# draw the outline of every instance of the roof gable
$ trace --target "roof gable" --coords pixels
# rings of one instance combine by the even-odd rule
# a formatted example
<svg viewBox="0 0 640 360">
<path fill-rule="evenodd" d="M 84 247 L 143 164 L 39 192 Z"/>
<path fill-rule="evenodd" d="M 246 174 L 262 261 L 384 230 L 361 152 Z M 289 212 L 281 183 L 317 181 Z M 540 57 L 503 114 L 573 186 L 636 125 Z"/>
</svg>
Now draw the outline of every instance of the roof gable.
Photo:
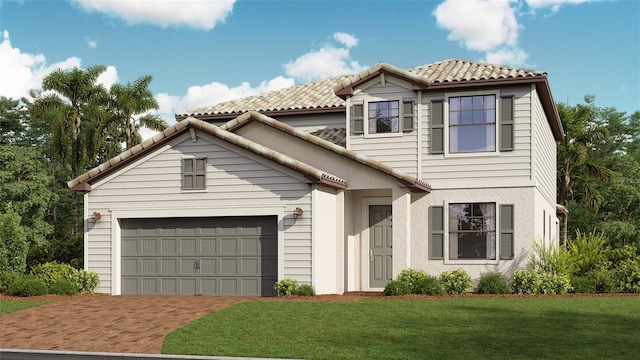
<svg viewBox="0 0 640 360">
<path fill-rule="evenodd" d="M 429 184 L 422 180 L 398 170 L 380 161 L 362 155 L 314 135 L 303 131 L 252 110 L 224 124 L 220 128 L 233 132 L 253 121 L 257 121 L 290 135 L 294 136 L 307 142 L 333 152 L 345 158 L 359 163 L 388 175 L 396 179 L 401 185 L 409 188 L 415 192 L 430 192 L 431 188 Z"/>
<path fill-rule="evenodd" d="M 139 144 L 104 163 L 69 181 L 67 185 L 73 190 L 80 191 L 90 191 L 92 184 L 129 164 L 158 149 L 172 139 L 187 132 L 191 129 L 198 129 L 221 140 L 239 147 L 298 172 L 302 174 L 308 182 L 319 183 L 336 188 L 346 188 L 346 181 L 329 173 L 268 148 L 211 124 L 191 117 L 170 127 Z"/>
</svg>

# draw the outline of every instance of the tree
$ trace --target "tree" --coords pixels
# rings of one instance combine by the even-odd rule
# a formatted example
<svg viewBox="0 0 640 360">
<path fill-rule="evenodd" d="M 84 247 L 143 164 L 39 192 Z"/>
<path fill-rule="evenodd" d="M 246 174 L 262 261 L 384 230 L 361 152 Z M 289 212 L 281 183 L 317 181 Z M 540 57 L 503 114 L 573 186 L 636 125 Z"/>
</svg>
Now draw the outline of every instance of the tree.
<svg viewBox="0 0 640 360">
<path fill-rule="evenodd" d="M 8 213 L 10 208 L 22 217 L 21 223 L 25 230 L 27 239 L 30 245 L 41 245 L 53 230 L 53 226 L 46 219 L 50 212 L 51 207 L 57 197 L 52 190 L 50 177 L 47 171 L 47 167 L 37 150 L 31 147 L 24 147 L 13 145 L 0 145 L 0 193 L 0 212 Z"/>
<path fill-rule="evenodd" d="M 22 137 L 24 131 L 24 127 L 22 123 L 23 110 L 19 100 L 11 99 L 0 95 L 0 145 L 5 144 L 16 144 Z"/>
<path fill-rule="evenodd" d="M 0 272 L 12 271 L 24 273 L 26 269 L 26 260 L 28 249 L 24 228 L 20 223 L 22 218 L 8 205 L 4 213 L 0 212 Z"/>
<path fill-rule="evenodd" d="M 558 197 L 561 205 L 568 206 L 570 200 L 578 201 L 588 206 L 597 213 L 602 202 L 602 196 L 597 185 L 603 182 L 612 183 L 615 173 L 605 165 L 601 158 L 597 157 L 594 151 L 596 144 L 606 141 L 608 134 L 607 130 L 595 121 L 596 111 L 593 105 L 594 97 L 585 96 L 586 105 L 578 104 L 572 107 L 562 104 L 558 104 L 558 109 L 566 135 L 564 141 L 558 145 Z"/>
<path fill-rule="evenodd" d="M 71 178 L 77 177 L 80 169 L 84 169 L 87 163 L 93 164 L 95 149 L 96 124 L 103 120 L 106 116 L 105 108 L 107 97 L 106 89 L 101 85 L 97 84 L 97 79 L 107 68 L 102 65 L 96 65 L 83 70 L 77 67 L 69 71 L 58 69 L 51 73 L 43 79 L 42 89 L 56 92 L 36 99 L 30 108 L 31 116 L 36 117 L 46 114 L 54 114 L 54 121 L 51 125 L 55 153 L 60 160 L 67 161 L 69 148 L 65 145 L 70 144 L 70 158 Z M 71 208 L 72 224 L 71 233 L 76 234 L 78 221 L 78 203 L 77 194 L 73 191 Z"/>
<path fill-rule="evenodd" d="M 112 85 L 110 92 L 110 108 L 111 114 L 109 119 L 103 127 L 107 133 L 115 133 L 115 137 L 117 138 L 123 135 L 127 149 L 141 142 L 141 137 L 138 131 L 139 127 L 145 127 L 157 131 L 164 130 L 167 126 L 166 122 L 158 115 L 144 113 L 158 108 L 158 104 L 148 87 L 153 77 L 149 75 L 145 75 L 140 77 L 133 82 L 125 85 L 119 84 Z"/>
</svg>

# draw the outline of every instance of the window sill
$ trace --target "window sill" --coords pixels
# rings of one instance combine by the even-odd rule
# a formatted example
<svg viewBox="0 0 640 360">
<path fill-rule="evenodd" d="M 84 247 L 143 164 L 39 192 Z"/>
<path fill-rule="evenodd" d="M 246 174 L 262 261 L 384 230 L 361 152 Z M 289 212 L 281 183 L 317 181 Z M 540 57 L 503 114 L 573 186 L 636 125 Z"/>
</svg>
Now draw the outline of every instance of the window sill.
<svg viewBox="0 0 640 360">
<path fill-rule="evenodd" d="M 444 156 L 450 158 L 465 158 L 474 157 L 478 158 L 480 157 L 495 158 L 500 156 L 500 151 L 495 151 L 493 152 L 463 152 L 455 153 L 447 152 L 449 153 L 444 153 Z"/>
<path fill-rule="evenodd" d="M 454 260 L 450 259 L 446 259 L 444 260 L 444 264 L 449 265 L 498 265 L 500 262 L 499 258 L 495 260 L 479 259 L 458 259 Z"/>
<path fill-rule="evenodd" d="M 181 189 L 181 193 L 206 193 L 209 191 L 206 189 L 201 189 L 191 190 L 187 190 Z"/>
<path fill-rule="evenodd" d="M 391 133 L 374 133 L 372 134 L 368 133 L 364 133 L 364 138 L 385 138 L 398 137 L 402 137 L 404 133 L 402 132 L 393 132 Z"/>
</svg>

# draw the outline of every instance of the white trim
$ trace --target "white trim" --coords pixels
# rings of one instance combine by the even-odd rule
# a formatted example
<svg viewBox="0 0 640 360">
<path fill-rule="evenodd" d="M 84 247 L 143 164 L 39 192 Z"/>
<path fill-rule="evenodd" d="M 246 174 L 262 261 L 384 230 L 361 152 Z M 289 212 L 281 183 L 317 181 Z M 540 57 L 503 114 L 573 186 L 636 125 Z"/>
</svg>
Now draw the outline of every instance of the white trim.
<svg viewBox="0 0 640 360">
<path fill-rule="evenodd" d="M 361 286 L 363 291 L 382 291 L 384 288 L 374 288 L 369 286 L 370 275 L 370 269 L 369 252 L 370 248 L 369 231 L 369 205 L 388 205 L 392 206 L 392 197 L 364 197 L 362 200 L 362 223 L 361 236 L 362 240 L 361 247 L 362 245 L 361 258 L 361 280 L 360 278 Z"/>
<path fill-rule="evenodd" d="M 278 280 L 282 279 L 284 272 L 284 226 L 285 206 L 277 206 L 257 207 L 250 205 L 245 206 L 227 206 L 223 208 L 210 208 L 200 207 L 178 208 L 167 208 L 163 209 L 151 208 L 125 209 L 109 209 L 111 216 L 111 256 L 112 260 L 111 273 L 111 295 L 121 295 L 121 234 L 120 219 L 134 218 L 205 217 L 236 216 L 277 216 L 278 228 Z"/>
<path fill-rule="evenodd" d="M 88 252 L 89 236 L 89 231 L 91 230 L 88 225 L 89 217 L 89 193 L 85 192 L 83 196 L 84 199 L 83 204 L 84 204 L 83 209 L 83 218 L 84 228 L 83 239 L 84 247 L 83 252 L 84 256 L 83 267 L 85 271 L 89 271 L 88 262 L 89 250 Z"/>
<path fill-rule="evenodd" d="M 417 121 L 416 125 L 417 137 L 417 169 L 416 173 L 418 178 L 422 180 L 423 174 L 423 137 L 422 118 L 423 112 L 422 95 L 422 91 L 418 91 L 417 94 L 418 97 L 417 102 L 417 108 L 416 113 Z"/>
<path fill-rule="evenodd" d="M 488 90 L 471 91 L 449 92 L 444 94 L 443 108 L 444 126 L 444 156 L 452 158 L 459 157 L 492 156 L 496 157 L 500 155 L 499 144 L 499 130 L 500 108 L 500 89 L 486 89 Z M 472 152 L 450 152 L 450 132 L 449 103 L 449 98 L 455 97 L 478 96 L 481 95 L 495 95 L 495 127 L 494 132 L 495 149 L 494 151 Z"/>
<path fill-rule="evenodd" d="M 369 96 L 364 99 L 363 114 L 363 122 L 364 132 L 363 134 L 364 138 L 399 137 L 403 136 L 402 126 L 403 112 L 403 99 L 400 97 L 391 97 L 385 98 L 369 97 Z M 369 109 L 368 107 L 370 103 L 383 102 L 392 102 L 397 100 L 398 106 L 398 121 L 397 125 L 398 127 L 398 132 L 376 133 L 369 133 Z"/>
</svg>

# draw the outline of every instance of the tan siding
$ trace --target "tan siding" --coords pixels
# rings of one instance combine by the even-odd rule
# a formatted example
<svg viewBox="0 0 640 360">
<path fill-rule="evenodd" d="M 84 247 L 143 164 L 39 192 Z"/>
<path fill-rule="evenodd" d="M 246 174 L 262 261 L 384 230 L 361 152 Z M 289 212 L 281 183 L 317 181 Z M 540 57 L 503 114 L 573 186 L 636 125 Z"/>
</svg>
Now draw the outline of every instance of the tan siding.
<svg viewBox="0 0 640 360">
<path fill-rule="evenodd" d="M 350 136 L 350 149 L 358 152 L 363 155 L 370 157 L 383 162 L 399 170 L 412 175 L 417 175 L 417 168 L 418 138 L 415 121 L 414 119 L 414 130 L 400 135 L 386 137 L 382 136 L 377 136 L 365 137 L 365 135 L 356 135 Z M 350 98 L 352 103 L 364 103 L 372 101 L 399 100 L 402 108 L 402 101 L 409 100 L 417 102 L 417 93 L 410 90 L 410 84 L 387 76 L 383 86 L 378 78 L 364 85 L 363 86 L 362 92 Z M 367 118 L 365 113 L 365 122 L 364 127 L 368 128 Z"/>
<path fill-rule="evenodd" d="M 542 108 L 539 98 L 536 94 L 533 98 L 534 149 L 534 171 L 536 183 L 544 197 L 552 204 L 555 204 L 557 200 L 557 170 L 556 166 L 557 158 L 557 147 L 547 119 Z"/>
<path fill-rule="evenodd" d="M 531 97 L 528 86 L 500 88 L 500 96 L 515 95 L 514 110 L 514 151 L 484 155 L 480 154 L 458 155 L 434 155 L 430 154 L 430 104 L 432 100 L 445 100 L 445 93 L 424 93 L 422 103 L 422 117 L 420 123 L 424 136 L 421 143 L 423 157 L 422 178 L 429 182 L 434 188 L 471 187 L 484 187 L 497 185 L 506 186 L 531 182 L 532 178 L 532 162 Z M 449 122 L 445 113 L 445 125 Z"/>
<path fill-rule="evenodd" d="M 285 206 L 284 214 L 291 214 L 297 206 L 303 208 L 305 215 L 311 216 L 311 190 L 309 185 L 293 177 L 285 170 L 280 171 L 273 168 L 274 164 L 264 164 L 252 158 L 247 158 L 242 150 L 228 148 L 211 142 L 206 136 L 198 136 L 198 141 L 194 143 L 187 134 L 173 141 L 172 147 L 159 154 L 155 155 L 98 185 L 90 192 L 88 213 L 99 212 L 103 215 L 102 219 L 89 228 L 88 262 L 90 270 L 98 272 L 102 281 L 100 291 L 111 292 L 111 225 L 110 210 L 123 211 L 139 209 L 167 209 L 175 212 L 175 216 L 180 216 L 181 209 L 200 208 L 222 208 L 230 206 L 272 207 Z M 310 220 L 300 219 L 296 222 L 290 217 L 284 216 L 284 277 L 292 277 L 302 282 L 311 283 L 311 231 Z M 187 192 L 181 191 L 181 161 L 182 157 L 207 157 L 207 190 Z M 289 265 L 289 260 L 296 262 Z"/>
</svg>

